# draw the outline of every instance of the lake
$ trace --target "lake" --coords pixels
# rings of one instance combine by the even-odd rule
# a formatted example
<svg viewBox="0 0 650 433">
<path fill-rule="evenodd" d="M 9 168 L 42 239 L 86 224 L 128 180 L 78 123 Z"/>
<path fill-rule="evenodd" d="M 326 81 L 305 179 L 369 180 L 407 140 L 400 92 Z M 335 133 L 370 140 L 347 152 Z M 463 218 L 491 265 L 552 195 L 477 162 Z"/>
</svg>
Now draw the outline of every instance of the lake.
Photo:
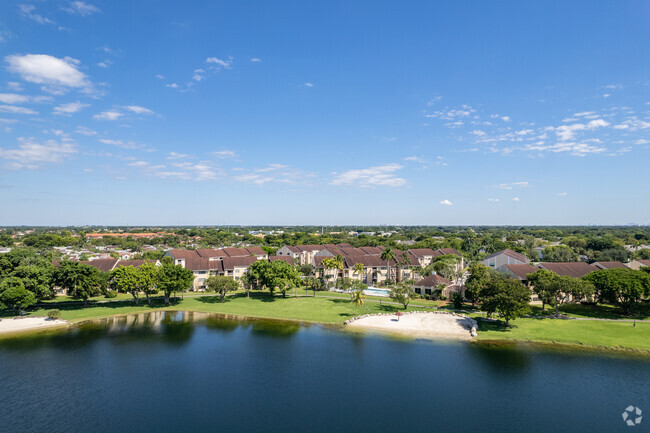
<svg viewBox="0 0 650 433">
<path fill-rule="evenodd" d="M 156 312 L 88 323 L 66 332 L 52 332 L 0 341 L 0 431 L 76 431 L 91 432 L 126 431 L 305 432 L 431 432 L 444 431 L 553 432 L 648 431 L 650 418 L 630 430 L 622 420 L 621 414 L 628 405 L 638 406 L 650 417 L 650 362 L 646 359 L 605 356 L 581 352 L 544 351 L 528 347 L 497 347 L 468 343 L 406 342 L 379 336 L 359 336 L 320 326 L 261 320 L 241 321 L 189 313 Z"/>
</svg>

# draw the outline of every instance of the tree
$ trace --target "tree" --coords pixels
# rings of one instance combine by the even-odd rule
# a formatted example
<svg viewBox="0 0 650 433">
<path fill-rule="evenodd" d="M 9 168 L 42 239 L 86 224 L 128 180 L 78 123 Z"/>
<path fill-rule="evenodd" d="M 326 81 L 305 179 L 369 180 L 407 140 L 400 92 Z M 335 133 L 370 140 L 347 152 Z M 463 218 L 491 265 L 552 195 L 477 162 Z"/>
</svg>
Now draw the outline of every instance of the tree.
<svg viewBox="0 0 650 433">
<path fill-rule="evenodd" d="M 140 290 L 139 277 L 140 277 L 138 269 L 132 266 L 123 266 L 116 268 L 110 272 L 109 287 L 113 290 L 124 293 L 130 293 L 134 299 L 135 305 L 139 305 L 138 295 Z"/>
<path fill-rule="evenodd" d="M 365 268 L 363 264 L 359 262 L 353 266 L 353 273 L 359 276 L 359 281 L 362 281 Z"/>
<path fill-rule="evenodd" d="M 381 260 L 385 260 L 386 262 L 387 271 L 387 275 L 386 279 L 387 281 L 391 279 L 390 276 L 390 261 L 396 262 L 396 256 L 394 251 L 389 247 L 386 247 L 382 252 L 380 256 Z"/>
<path fill-rule="evenodd" d="M 390 298 L 395 301 L 403 305 L 404 309 L 406 309 L 410 301 L 411 297 L 410 298 L 411 290 L 407 285 L 402 283 L 398 283 L 393 286 L 389 293 Z"/>
<path fill-rule="evenodd" d="M 364 299 L 365 299 L 364 290 L 368 287 L 359 280 L 355 280 L 352 285 L 353 291 L 351 300 L 355 305 L 360 306 L 365 304 Z"/>
<path fill-rule="evenodd" d="M 272 287 L 278 289 L 286 298 L 286 293 L 287 291 L 300 285 L 300 277 L 298 272 L 295 267 L 284 261 L 277 261 L 272 263 L 271 262 L 270 271 L 267 276 L 268 280 L 267 287 L 271 288 Z"/>
<path fill-rule="evenodd" d="M 460 257 L 454 254 L 447 254 L 440 256 L 436 257 L 430 266 L 437 274 L 450 279 L 455 277 L 455 272 L 461 259 Z"/>
<path fill-rule="evenodd" d="M 496 313 L 505 320 L 506 327 L 510 321 L 522 316 L 529 310 L 530 290 L 519 281 L 509 278 L 495 276 L 490 281 L 486 287 L 483 302 L 480 308 L 490 315 Z"/>
<path fill-rule="evenodd" d="M 250 290 L 253 288 L 254 284 L 254 280 L 250 273 L 248 272 L 247 272 L 241 276 L 240 281 L 240 282 L 246 293 L 246 297 L 250 297 Z"/>
<path fill-rule="evenodd" d="M 650 274 L 636 270 L 620 268 L 609 269 L 601 270 L 585 275 L 583 279 L 592 283 L 599 294 L 599 301 L 603 300 L 620 305 L 626 315 L 636 306 L 641 298 L 650 294 Z"/>
<path fill-rule="evenodd" d="M 326 278 L 329 278 L 325 275 L 327 270 L 332 269 L 338 269 L 339 267 L 339 263 L 336 259 L 328 257 L 327 257 L 322 260 L 321 264 L 323 268 L 323 280 L 325 284 L 326 282 Z"/>
<path fill-rule="evenodd" d="M 140 267 L 138 271 L 138 289 L 145 294 L 147 301 L 148 305 L 151 305 L 151 301 L 150 296 L 158 293 L 158 288 L 156 287 L 158 270 L 159 267 L 152 263 L 144 262 Z"/>
<path fill-rule="evenodd" d="M 76 298 L 81 298 L 84 302 L 84 307 L 87 307 L 89 297 L 99 295 L 105 278 L 98 269 L 89 265 L 69 261 L 67 262 L 62 262 L 56 271 L 54 276 L 54 280 L 57 285 L 67 291 L 69 296 Z"/>
<path fill-rule="evenodd" d="M 0 284 L 0 305 L 3 305 L 7 308 L 15 310 L 20 315 L 22 315 L 22 310 L 36 303 L 36 299 L 33 293 L 25 289 L 22 281 L 16 277 L 10 277 L 3 280 Z"/>
<path fill-rule="evenodd" d="M 318 278 L 308 277 L 305 281 L 308 288 L 309 286 L 314 293 L 314 298 L 316 295 L 316 291 L 324 290 L 324 285 L 322 280 Z"/>
<path fill-rule="evenodd" d="M 546 247 L 543 251 L 544 260 L 547 262 L 562 262 L 577 261 L 579 256 L 569 247 L 564 245 L 558 245 L 556 246 Z"/>
<path fill-rule="evenodd" d="M 465 296 L 472 304 L 474 306 L 480 301 L 482 293 L 490 279 L 490 268 L 483 264 L 478 262 L 471 264 L 468 269 L 469 275 L 465 283 L 466 290 L 465 292 Z"/>
<path fill-rule="evenodd" d="M 224 276 L 214 275 L 207 278 L 205 282 L 208 291 L 218 293 L 220 296 L 220 302 L 223 302 L 227 293 L 238 289 L 239 285 L 237 281 L 230 277 Z"/>
<path fill-rule="evenodd" d="M 271 263 L 267 261 L 260 260 L 252 263 L 247 272 L 251 279 L 252 286 L 255 290 L 259 290 L 265 287 L 268 280 L 268 276 L 271 267 Z M 269 288 L 272 296 L 273 288 Z"/>
<path fill-rule="evenodd" d="M 299 268 L 300 273 L 304 276 L 307 277 L 311 276 L 313 273 L 315 268 L 312 264 L 306 263 L 308 264 L 301 265 Z"/>
<path fill-rule="evenodd" d="M 26 289 L 34 293 L 37 299 L 50 299 L 54 297 L 53 282 L 54 267 L 49 263 L 38 263 L 36 264 L 16 266 L 11 274 L 12 275 L 21 279 Z"/>
<path fill-rule="evenodd" d="M 350 290 L 353 286 L 353 282 L 359 280 L 354 280 L 346 277 L 336 281 L 336 288 L 345 292 L 350 291 Z M 351 300 L 352 298 L 352 291 L 351 293 Z"/>
<path fill-rule="evenodd" d="M 170 297 L 172 293 L 182 292 L 188 289 L 192 286 L 194 280 L 194 276 L 192 271 L 179 265 L 171 265 L 167 264 L 160 267 L 157 276 L 157 285 L 164 293 L 164 302 L 167 307 L 170 303 Z"/>
<path fill-rule="evenodd" d="M 532 288 L 533 292 L 537 294 L 540 299 L 543 303 L 543 308 L 547 304 L 555 307 L 555 315 L 559 314 L 559 309 L 563 304 L 571 299 L 581 299 L 590 295 L 593 293 L 593 285 L 587 281 L 567 276 L 560 276 L 550 271 L 541 269 L 531 274 L 527 275 L 528 281 Z"/>
</svg>

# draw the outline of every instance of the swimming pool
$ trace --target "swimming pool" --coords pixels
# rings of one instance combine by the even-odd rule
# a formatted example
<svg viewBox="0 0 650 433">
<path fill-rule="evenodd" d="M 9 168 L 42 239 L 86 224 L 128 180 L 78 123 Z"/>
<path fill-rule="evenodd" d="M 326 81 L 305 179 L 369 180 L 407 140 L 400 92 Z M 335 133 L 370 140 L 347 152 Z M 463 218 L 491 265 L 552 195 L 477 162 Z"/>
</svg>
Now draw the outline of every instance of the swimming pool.
<svg viewBox="0 0 650 433">
<path fill-rule="evenodd" d="M 368 295 L 377 296 L 388 297 L 389 295 L 389 290 L 385 289 L 368 288 L 364 290 L 364 294 Z"/>
</svg>

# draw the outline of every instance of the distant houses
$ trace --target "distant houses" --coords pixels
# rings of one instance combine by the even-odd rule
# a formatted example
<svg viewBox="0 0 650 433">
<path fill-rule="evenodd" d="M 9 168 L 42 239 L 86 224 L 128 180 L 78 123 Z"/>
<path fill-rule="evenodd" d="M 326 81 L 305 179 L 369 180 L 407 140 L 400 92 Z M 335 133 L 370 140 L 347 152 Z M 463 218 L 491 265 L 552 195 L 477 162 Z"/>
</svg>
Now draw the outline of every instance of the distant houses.
<svg viewBox="0 0 650 433">
<path fill-rule="evenodd" d="M 499 271 L 506 265 L 527 264 L 531 261 L 524 255 L 509 249 L 506 249 L 490 255 L 485 258 L 482 263 L 492 269 Z"/>
</svg>

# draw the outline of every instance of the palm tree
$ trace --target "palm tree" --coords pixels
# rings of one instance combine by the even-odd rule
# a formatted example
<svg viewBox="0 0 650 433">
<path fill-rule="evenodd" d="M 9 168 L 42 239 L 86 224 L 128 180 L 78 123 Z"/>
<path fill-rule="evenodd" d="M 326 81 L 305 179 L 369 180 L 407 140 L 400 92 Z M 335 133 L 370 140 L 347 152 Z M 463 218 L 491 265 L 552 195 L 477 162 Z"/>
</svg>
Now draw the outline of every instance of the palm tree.
<svg viewBox="0 0 650 433">
<path fill-rule="evenodd" d="M 381 255 L 381 259 L 386 261 L 387 267 L 387 280 L 390 279 L 390 268 L 389 264 L 390 260 L 396 261 L 396 258 L 395 253 L 389 246 L 382 251 Z"/>
<path fill-rule="evenodd" d="M 356 263 L 353 267 L 353 273 L 358 275 L 360 277 L 359 280 L 362 281 L 363 279 L 363 274 L 365 270 L 365 268 L 363 264 L 361 263 Z"/>
<path fill-rule="evenodd" d="M 365 304 L 364 299 L 365 299 L 365 295 L 363 294 L 363 290 L 355 290 L 353 293 L 352 298 L 352 302 L 356 304 L 354 305 L 360 306 Z"/>
</svg>

